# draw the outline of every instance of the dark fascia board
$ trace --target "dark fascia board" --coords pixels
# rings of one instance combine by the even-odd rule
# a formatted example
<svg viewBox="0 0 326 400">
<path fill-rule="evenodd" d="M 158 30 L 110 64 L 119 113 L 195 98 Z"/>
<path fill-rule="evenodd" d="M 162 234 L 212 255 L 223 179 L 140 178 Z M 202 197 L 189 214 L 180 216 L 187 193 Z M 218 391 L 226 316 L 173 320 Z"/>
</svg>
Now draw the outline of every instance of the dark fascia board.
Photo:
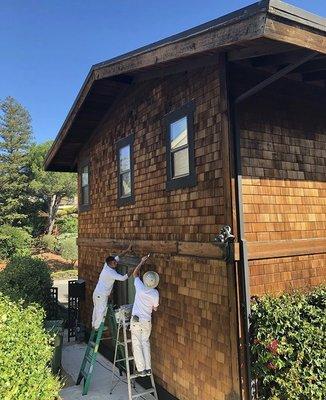
<svg viewBox="0 0 326 400">
<path fill-rule="evenodd" d="M 302 24 L 313 27 L 325 32 L 326 28 L 326 24 L 325 19 L 278 0 L 263 0 L 206 23 L 159 41 L 103 62 L 93 65 L 88 74 L 68 114 L 52 146 L 47 155 L 45 162 L 45 170 L 51 170 L 50 166 L 64 139 L 69 129 L 69 125 L 76 116 L 94 81 L 97 79 L 96 74 L 103 69 L 114 65 L 126 60 L 158 49 L 162 47 L 182 41 L 192 37 L 230 25 L 262 13 L 276 15 L 298 22 L 298 19 Z"/>
</svg>

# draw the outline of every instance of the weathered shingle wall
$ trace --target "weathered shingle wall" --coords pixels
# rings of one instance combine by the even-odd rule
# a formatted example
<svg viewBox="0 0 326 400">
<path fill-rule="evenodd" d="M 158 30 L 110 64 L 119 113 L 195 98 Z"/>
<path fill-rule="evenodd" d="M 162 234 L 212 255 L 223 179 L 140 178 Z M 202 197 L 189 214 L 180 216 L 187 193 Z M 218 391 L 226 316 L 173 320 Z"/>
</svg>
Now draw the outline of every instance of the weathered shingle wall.
<svg viewBox="0 0 326 400">
<path fill-rule="evenodd" d="M 92 178 L 91 185 L 91 195 L 92 211 L 80 216 L 80 237 L 95 235 L 99 237 L 129 238 L 131 233 L 135 239 L 158 240 L 180 240 L 206 242 L 211 241 L 219 223 L 223 223 L 223 193 L 220 148 L 220 119 L 218 95 L 219 87 L 217 68 L 195 70 L 187 74 L 176 75 L 164 80 L 156 80 L 137 85 L 129 91 L 115 108 L 109 119 L 102 127 L 101 134 L 89 145 Z M 170 111 L 174 110 L 193 99 L 195 100 L 195 150 L 197 183 L 197 187 L 169 192 L 165 190 L 166 181 L 165 134 L 163 116 Z M 136 202 L 134 206 L 119 209 L 116 205 L 117 197 L 117 167 L 115 145 L 117 140 L 129 135 L 131 132 L 135 134 L 135 192 Z"/>
<path fill-rule="evenodd" d="M 133 86 L 117 104 L 97 135 L 85 149 L 84 156 L 88 153 L 91 165 L 91 210 L 79 215 L 79 238 L 111 238 L 117 241 L 142 240 L 210 243 L 217 232 L 217 225 L 223 224 L 224 214 L 221 159 L 220 148 L 221 144 L 218 71 L 217 66 L 139 84 Z M 223 400 L 238 390 L 236 365 L 237 351 L 233 346 L 236 340 L 234 284 L 225 262 L 214 259 L 181 255 L 177 251 L 161 253 L 157 243 L 149 265 L 162 275 L 159 288 L 161 298 L 159 310 L 154 317 L 152 340 L 153 368 L 159 383 L 178 399 L 191 400 Z M 166 176 L 164 116 L 167 112 L 174 110 L 190 100 L 195 102 L 194 126 L 197 185 L 192 188 L 181 189 L 169 192 L 165 190 Z M 117 172 L 115 142 L 133 132 L 135 136 L 135 205 L 117 208 Z M 92 309 L 91 296 L 106 255 L 122 250 L 89 243 L 79 246 L 79 274 L 87 281 L 87 296 L 82 318 L 89 325 Z"/>
</svg>

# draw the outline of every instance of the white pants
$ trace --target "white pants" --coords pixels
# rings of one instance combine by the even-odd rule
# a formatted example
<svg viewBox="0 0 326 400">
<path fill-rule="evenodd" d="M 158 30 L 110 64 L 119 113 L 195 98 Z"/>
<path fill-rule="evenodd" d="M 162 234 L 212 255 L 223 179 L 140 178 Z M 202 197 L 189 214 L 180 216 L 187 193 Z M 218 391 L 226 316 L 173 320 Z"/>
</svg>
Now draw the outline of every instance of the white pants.
<svg viewBox="0 0 326 400">
<path fill-rule="evenodd" d="M 98 329 L 105 316 L 108 300 L 108 296 L 97 294 L 95 291 L 93 294 L 93 303 L 94 305 L 92 319 L 92 326 L 94 329 Z"/>
<path fill-rule="evenodd" d="M 151 332 L 151 321 L 145 321 L 135 322 L 131 321 L 131 327 L 130 325 L 132 344 L 134 358 L 136 365 L 137 370 L 140 372 L 144 370 L 148 370 L 151 369 L 150 341 L 149 340 Z"/>
</svg>

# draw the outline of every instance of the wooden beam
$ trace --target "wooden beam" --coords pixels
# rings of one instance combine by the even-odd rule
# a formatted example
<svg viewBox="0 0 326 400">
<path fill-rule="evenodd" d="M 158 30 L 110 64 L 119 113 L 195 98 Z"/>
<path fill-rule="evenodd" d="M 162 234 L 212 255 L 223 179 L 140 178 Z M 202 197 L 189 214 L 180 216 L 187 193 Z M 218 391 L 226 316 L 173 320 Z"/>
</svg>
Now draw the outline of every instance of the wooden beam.
<svg viewBox="0 0 326 400">
<path fill-rule="evenodd" d="M 287 66 L 287 67 L 283 68 L 269 77 L 252 88 L 243 93 L 235 99 L 235 104 L 238 104 L 243 101 L 247 98 L 255 94 L 271 84 L 276 81 L 285 76 L 290 72 L 297 68 L 299 66 L 312 59 L 317 54 L 314 52 L 309 52 L 302 58 L 301 58 L 296 62 Z"/>
<path fill-rule="evenodd" d="M 326 238 L 319 238 L 317 239 L 313 238 L 311 239 L 283 240 L 284 241 L 259 242 L 248 242 L 248 256 L 249 260 L 264 259 L 285 257 L 305 255 L 320 254 L 326 254 Z"/>
<path fill-rule="evenodd" d="M 281 42 L 295 45 L 304 48 L 326 54 L 326 38 L 325 33 L 319 32 L 312 30 L 305 29 L 297 25 L 290 25 L 287 23 L 277 19 L 273 18 L 267 18 L 264 30 L 264 37 Z"/>
<path fill-rule="evenodd" d="M 223 251 L 219 247 L 212 243 L 185 242 L 178 242 L 178 255 L 186 255 L 190 256 L 208 258 L 219 259 L 223 258 Z"/>
<path fill-rule="evenodd" d="M 282 54 L 273 55 L 269 55 L 262 57 L 256 58 L 251 60 L 251 64 L 255 67 L 277 66 L 282 65 L 291 64 L 297 61 L 300 57 L 304 57 L 307 53 L 307 49 L 302 49 L 300 50 L 296 49 L 295 51 L 293 50 L 289 52 L 286 52 Z"/>
<path fill-rule="evenodd" d="M 217 259 L 223 258 L 223 252 L 219 247 L 212 243 L 188 242 L 165 241 L 135 240 L 133 243 L 133 247 L 136 251 L 168 254 L 175 254 Z M 107 238 L 102 238 L 78 237 L 77 242 L 78 246 L 92 247 L 107 248 L 108 250 L 113 249 L 122 249 L 128 246 L 129 242 L 122 240 Z"/>
<path fill-rule="evenodd" d="M 244 19 L 237 20 L 232 24 L 228 24 L 216 27 L 189 37 L 179 41 L 172 41 L 161 46 L 145 52 L 111 63 L 107 65 L 103 65 L 94 71 L 94 75 L 95 79 L 99 79 L 134 71 L 147 67 L 170 61 L 177 58 L 179 59 L 192 56 L 193 55 L 210 51 L 244 41 L 252 40 L 261 37 L 264 29 L 265 16 L 264 13 L 259 13 Z"/>
<path fill-rule="evenodd" d="M 167 254 L 177 254 L 177 242 L 173 241 L 155 241 L 137 240 L 133 242 L 133 248 L 137 251 Z M 77 241 L 78 246 L 92 247 L 107 248 L 109 251 L 113 249 L 122 249 L 128 247 L 129 241 L 106 238 L 87 238 L 79 237 Z"/>
<path fill-rule="evenodd" d="M 135 82 L 141 82 L 157 78 L 162 78 L 168 76 L 177 74 L 183 72 L 190 71 L 195 69 L 209 66 L 217 64 L 217 58 L 216 54 L 207 56 L 203 56 L 203 58 L 196 58 L 188 60 L 182 61 L 181 62 L 171 66 L 166 66 L 162 65 L 153 70 L 136 74 L 135 78 Z"/>
<path fill-rule="evenodd" d="M 275 42 L 273 44 L 269 44 L 264 42 L 262 44 L 258 44 L 255 46 L 251 45 L 251 43 L 248 43 L 248 47 L 241 49 L 232 50 L 228 52 L 228 60 L 231 62 L 244 60 L 258 57 L 267 56 L 274 54 L 278 54 L 291 51 L 295 51 L 297 49 L 291 45 L 288 45 L 283 43 Z"/>
</svg>

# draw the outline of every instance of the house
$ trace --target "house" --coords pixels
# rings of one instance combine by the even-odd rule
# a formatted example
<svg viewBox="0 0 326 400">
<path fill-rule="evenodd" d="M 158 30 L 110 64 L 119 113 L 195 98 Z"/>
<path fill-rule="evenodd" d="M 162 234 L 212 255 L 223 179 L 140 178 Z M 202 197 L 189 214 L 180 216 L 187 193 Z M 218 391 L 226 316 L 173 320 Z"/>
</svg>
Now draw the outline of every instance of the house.
<svg viewBox="0 0 326 400">
<path fill-rule="evenodd" d="M 326 112 L 326 20 L 278 0 L 270 0 L 257 3 L 197 27 L 92 67 L 47 157 L 46 169 L 50 171 L 75 171 L 79 177 L 79 275 L 87 282 L 87 297 L 82 318 L 89 328 L 92 307 L 92 293 L 106 254 L 118 252 L 132 239 L 137 257 L 149 251 L 153 254 L 150 267 L 160 273 L 161 306 L 155 317 L 152 338 L 153 366 L 157 382 L 167 391 L 165 397 L 187 400 L 249 399 L 248 316 L 250 312 L 249 296 L 288 290 L 326 282 Z M 225 244 L 213 243 L 222 226 L 230 226 L 235 240 Z M 128 289 L 125 297 L 131 301 L 132 291 Z"/>
</svg>

